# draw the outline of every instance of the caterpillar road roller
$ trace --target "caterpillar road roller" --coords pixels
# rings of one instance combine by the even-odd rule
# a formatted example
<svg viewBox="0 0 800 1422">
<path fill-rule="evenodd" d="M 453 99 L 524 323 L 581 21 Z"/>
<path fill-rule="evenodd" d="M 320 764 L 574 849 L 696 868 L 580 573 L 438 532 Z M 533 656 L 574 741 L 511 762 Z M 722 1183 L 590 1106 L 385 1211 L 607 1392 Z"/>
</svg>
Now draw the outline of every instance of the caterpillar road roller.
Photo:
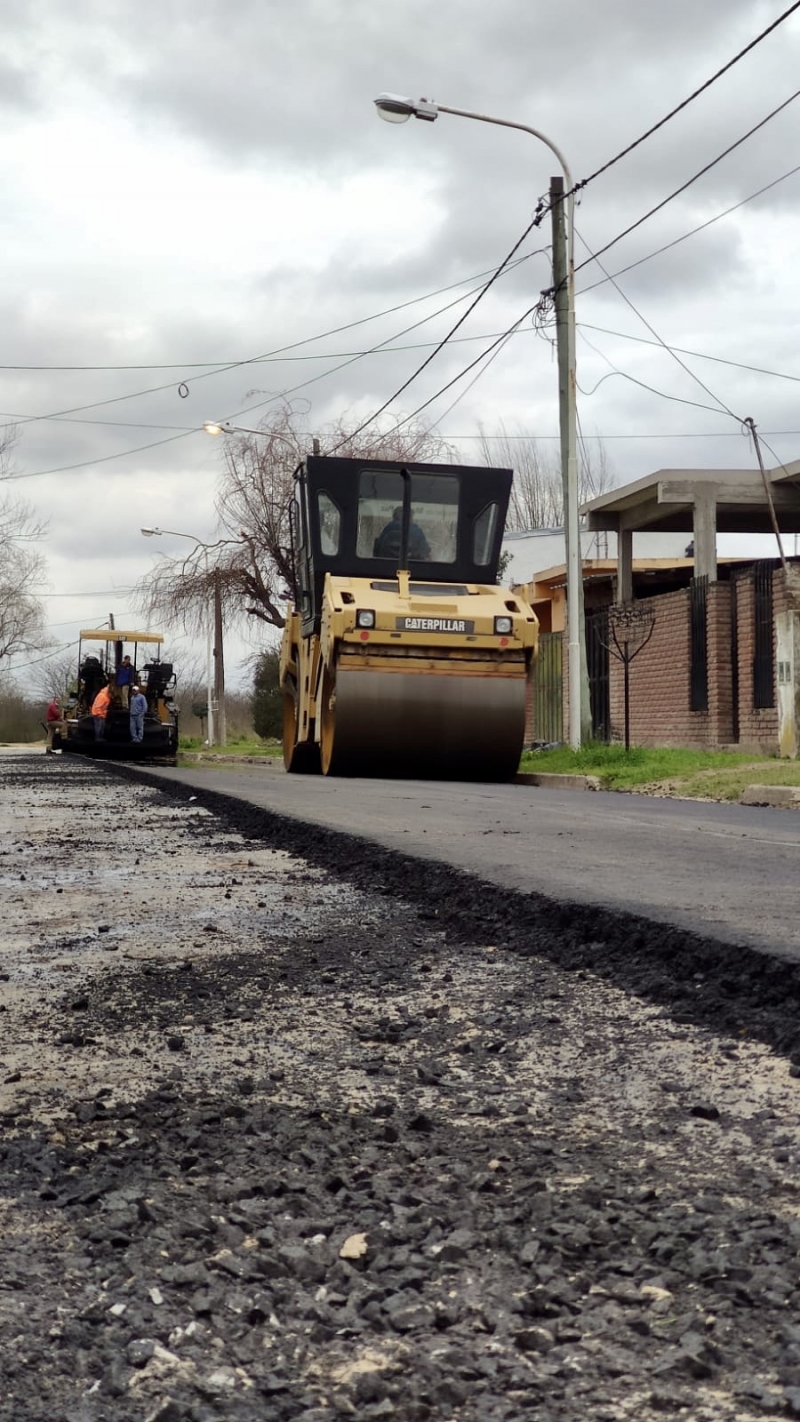
<svg viewBox="0 0 800 1422">
<path fill-rule="evenodd" d="M 80 632 L 77 672 L 69 694 L 61 701 L 62 721 L 53 743 L 55 748 L 68 752 L 108 759 L 176 764 L 178 745 L 178 713 L 174 698 L 176 680 L 172 663 L 160 661 L 160 650 L 164 640 L 162 634 L 148 631 L 124 631 L 112 627 L 105 629 L 88 629 Z M 128 699 L 133 686 L 139 687 L 147 702 L 141 743 L 132 741 Z M 98 739 L 91 709 L 96 697 L 107 686 L 110 696 L 103 736 Z"/>
<path fill-rule="evenodd" d="M 284 710 L 283 757 L 289 772 L 505 781 L 516 772 L 524 739 L 526 690 L 537 645 L 538 623 L 530 606 L 495 582 L 513 472 L 502 469 L 310 456 L 297 469 L 289 525 L 295 586 L 281 644 L 280 679 Z"/>
</svg>

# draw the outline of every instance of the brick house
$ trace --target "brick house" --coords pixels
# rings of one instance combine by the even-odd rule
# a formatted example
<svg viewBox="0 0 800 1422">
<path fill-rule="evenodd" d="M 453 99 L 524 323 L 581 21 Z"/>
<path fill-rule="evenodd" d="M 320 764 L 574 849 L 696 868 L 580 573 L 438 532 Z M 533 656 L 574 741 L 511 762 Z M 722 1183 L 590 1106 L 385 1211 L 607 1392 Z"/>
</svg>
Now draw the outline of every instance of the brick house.
<svg viewBox="0 0 800 1422">
<path fill-rule="evenodd" d="M 623 740 L 625 666 L 615 653 L 614 624 L 647 623 L 647 640 L 628 662 L 630 742 L 714 749 L 728 747 L 796 755 L 800 720 L 800 560 L 784 557 L 759 561 L 717 558 L 716 533 L 723 532 L 769 533 L 774 513 L 784 534 L 800 533 L 800 463 L 767 472 L 768 490 L 758 471 L 663 471 L 592 501 L 584 508 L 589 530 L 613 529 L 617 536 L 617 560 L 589 560 L 583 564 L 593 734 L 599 739 Z M 530 703 L 529 738 L 534 741 L 560 740 L 568 723 L 564 569 L 551 568 L 523 588 L 539 614 L 543 635 Z M 633 559 L 633 533 L 663 528 L 693 538 L 697 556 L 690 559 Z M 633 651 L 635 638 L 621 649 Z"/>
</svg>

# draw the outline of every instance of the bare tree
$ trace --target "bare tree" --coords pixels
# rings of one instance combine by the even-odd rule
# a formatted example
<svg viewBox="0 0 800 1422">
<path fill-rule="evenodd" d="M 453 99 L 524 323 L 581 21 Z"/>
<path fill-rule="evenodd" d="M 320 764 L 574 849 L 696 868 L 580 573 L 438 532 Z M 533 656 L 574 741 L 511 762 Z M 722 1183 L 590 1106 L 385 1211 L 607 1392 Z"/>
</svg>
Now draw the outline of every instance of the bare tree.
<svg viewBox="0 0 800 1422">
<path fill-rule="evenodd" d="M 509 433 L 505 426 L 501 424 L 499 435 L 489 436 L 481 425 L 479 447 L 482 459 L 489 467 L 505 467 L 515 470 L 506 529 L 517 532 L 530 529 L 562 527 L 564 520 L 562 475 L 559 449 L 556 443 L 543 449 L 536 437 L 520 428 L 514 433 Z M 579 498 L 582 503 L 612 487 L 614 480 L 604 445 L 600 439 L 592 451 L 581 439 L 579 454 Z"/>
<path fill-rule="evenodd" d="M 44 611 L 40 596 L 45 570 L 44 558 L 35 546 L 45 534 L 46 528 L 26 501 L 7 495 L 0 499 L 0 663 L 15 654 L 38 650 L 46 645 Z M 16 439 L 14 427 L 7 429 L 0 445 L 0 478 L 7 474 L 11 451 Z"/>
<path fill-rule="evenodd" d="M 207 558 L 203 548 L 195 548 L 183 559 L 161 559 L 136 587 L 136 599 L 146 615 L 166 625 L 180 625 L 189 632 L 201 629 L 212 598 L 219 599 L 227 619 L 236 619 L 243 613 L 271 626 L 284 627 L 286 591 L 292 580 L 289 511 L 296 468 L 313 446 L 307 413 L 286 403 L 275 410 L 259 434 L 233 434 L 225 439 L 223 472 L 216 505 L 223 535 Z M 446 442 L 424 425 L 412 423 L 400 430 L 372 425 L 350 438 L 343 416 L 318 435 L 323 451 L 335 450 L 338 457 L 367 457 L 418 462 L 452 462 L 453 452 Z"/>
<path fill-rule="evenodd" d="M 69 650 L 65 650 L 44 660 L 31 670 L 28 680 L 31 690 L 43 699 L 48 700 L 54 697 L 59 698 L 68 694 L 70 687 L 75 684 L 77 671 L 77 646 Z"/>
</svg>

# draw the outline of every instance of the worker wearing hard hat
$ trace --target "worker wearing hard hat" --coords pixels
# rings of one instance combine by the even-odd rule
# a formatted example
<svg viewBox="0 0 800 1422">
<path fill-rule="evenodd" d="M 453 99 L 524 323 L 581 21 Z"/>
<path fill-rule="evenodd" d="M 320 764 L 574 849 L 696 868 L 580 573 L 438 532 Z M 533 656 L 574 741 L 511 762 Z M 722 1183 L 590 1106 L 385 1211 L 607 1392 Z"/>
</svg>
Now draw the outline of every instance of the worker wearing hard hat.
<svg viewBox="0 0 800 1422">
<path fill-rule="evenodd" d="M 143 742 L 144 722 L 145 714 L 147 710 L 147 699 L 138 686 L 133 685 L 129 706 L 130 720 L 130 734 L 132 743 L 139 743 Z"/>
</svg>

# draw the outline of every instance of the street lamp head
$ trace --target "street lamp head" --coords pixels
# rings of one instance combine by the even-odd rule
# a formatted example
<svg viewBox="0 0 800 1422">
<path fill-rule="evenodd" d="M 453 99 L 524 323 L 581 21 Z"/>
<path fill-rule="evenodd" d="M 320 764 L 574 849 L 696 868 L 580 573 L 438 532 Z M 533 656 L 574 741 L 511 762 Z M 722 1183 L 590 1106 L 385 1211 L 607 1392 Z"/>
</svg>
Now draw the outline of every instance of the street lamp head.
<svg viewBox="0 0 800 1422">
<path fill-rule="evenodd" d="M 146 527 L 139 530 L 143 536 L 150 537 L 160 535 L 162 531 L 158 528 Z"/>
<path fill-rule="evenodd" d="M 206 421 L 203 425 L 204 432 L 213 436 L 217 436 L 226 432 L 226 426 L 221 423 L 213 421 Z"/>
<path fill-rule="evenodd" d="M 403 123 L 412 117 L 431 122 L 437 118 L 439 110 L 436 104 L 423 98 L 417 101 L 412 100 L 406 97 L 390 93 L 382 93 L 374 100 L 379 116 L 386 121 L 392 123 Z"/>
</svg>

